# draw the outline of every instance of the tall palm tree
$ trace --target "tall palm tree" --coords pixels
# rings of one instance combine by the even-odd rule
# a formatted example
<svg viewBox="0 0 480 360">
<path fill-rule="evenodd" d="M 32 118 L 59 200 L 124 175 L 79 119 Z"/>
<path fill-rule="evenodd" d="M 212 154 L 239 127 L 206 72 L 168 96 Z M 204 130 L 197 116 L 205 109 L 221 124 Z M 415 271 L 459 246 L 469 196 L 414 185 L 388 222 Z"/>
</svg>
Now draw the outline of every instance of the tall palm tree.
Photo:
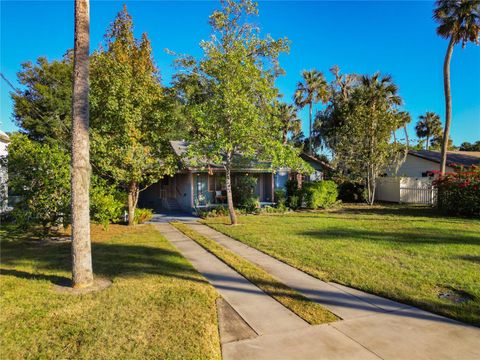
<svg viewBox="0 0 480 360">
<path fill-rule="evenodd" d="M 445 125 L 441 150 L 442 157 L 440 169 L 441 174 L 445 173 L 448 145 L 448 141 L 450 133 L 452 112 L 450 82 L 450 62 L 455 44 L 461 43 L 463 48 L 469 41 L 479 45 L 480 17 L 480 0 L 437 0 L 433 17 L 440 24 L 437 28 L 437 34 L 444 38 L 449 39 L 449 43 L 445 55 L 443 68 L 445 101 L 446 112 L 445 119 Z"/>
<path fill-rule="evenodd" d="M 427 112 L 423 115 L 420 115 L 417 123 L 415 127 L 416 134 L 418 138 L 426 138 L 425 150 L 429 150 L 430 139 L 440 135 L 441 136 L 442 129 L 439 115 L 433 112 Z"/>
<path fill-rule="evenodd" d="M 312 138 L 312 126 L 313 106 L 320 101 L 323 103 L 327 103 L 329 96 L 329 87 L 323 74 L 316 70 L 312 70 L 306 71 L 305 69 L 302 73 L 302 81 L 298 82 L 294 96 L 294 101 L 297 107 L 301 109 L 308 105 L 309 107 L 309 153 L 313 155 Z"/>
<path fill-rule="evenodd" d="M 291 133 L 295 137 L 299 135 L 301 131 L 301 121 L 297 115 L 297 110 L 295 106 L 284 103 L 280 103 L 278 106 L 278 115 L 281 123 L 282 137 L 283 145 L 287 144 L 288 138 L 288 134 Z"/>
<path fill-rule="evenodd" d="M 72 220 L 72 242 L 73 286 L 78 288 L 87 287 L 93 283 L 93 274 L 91 253 L 90 232 L 89 199 L 90 174 L 91 170 L 89 158 L 89 102 L 88 98 L 89 88 L 89 0 L 75 0 L 74 60 L 74 75 L 72 105 L 72 147 L 71 198 Z"/>
</svg>

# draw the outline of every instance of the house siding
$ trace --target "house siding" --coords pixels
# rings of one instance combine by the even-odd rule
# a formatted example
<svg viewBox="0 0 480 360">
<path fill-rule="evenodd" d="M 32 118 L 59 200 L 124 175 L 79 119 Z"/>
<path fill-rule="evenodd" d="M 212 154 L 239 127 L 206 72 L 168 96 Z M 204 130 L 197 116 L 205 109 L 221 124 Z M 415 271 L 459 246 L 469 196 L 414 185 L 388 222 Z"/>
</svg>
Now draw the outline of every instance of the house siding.
<svg viewBox="0 0 480 360">
<path fill-rule="evenodd" d="M 404 162 L 399 166 L 397 173 L 394 168 L 387 169 L 387 176 L 393 176 L 408 177 L 419 178 L 424 177 L 423 175 L 426 171 L 430 171 L 439 170 L 440 166 L 438 163 L 409 154 L 408 154 Z M 452 172 L 454 168 L 447 166 L 446 171 L 448 172 Z"/>
</svg>

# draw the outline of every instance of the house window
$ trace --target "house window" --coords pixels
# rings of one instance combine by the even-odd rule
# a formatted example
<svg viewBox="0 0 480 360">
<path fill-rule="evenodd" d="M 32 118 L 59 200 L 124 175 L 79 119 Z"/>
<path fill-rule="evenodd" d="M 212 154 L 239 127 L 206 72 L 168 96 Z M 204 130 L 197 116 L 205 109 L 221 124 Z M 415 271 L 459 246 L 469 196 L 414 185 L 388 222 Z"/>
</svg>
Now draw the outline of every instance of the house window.
<svg viewBox="0 0 480 360">
<path fill-rule="evenodd" d="M 208 191 L 211 192 L 225 190 L 226 188 L 225 176 L 221 174 L 214 174 L 208 176 Z"/>
</svg>

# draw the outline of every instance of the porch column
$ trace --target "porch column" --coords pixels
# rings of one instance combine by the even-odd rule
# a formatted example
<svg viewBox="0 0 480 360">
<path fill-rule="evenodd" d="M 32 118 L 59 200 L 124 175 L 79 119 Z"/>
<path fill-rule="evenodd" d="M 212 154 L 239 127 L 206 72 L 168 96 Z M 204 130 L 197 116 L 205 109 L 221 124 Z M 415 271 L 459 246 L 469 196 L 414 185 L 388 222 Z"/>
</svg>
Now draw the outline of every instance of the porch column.
<svg viewBox="0 0 480 360">
<path fill-rule="evenodd" d="M 273 204 L 275 201 L 274 191 L 275 187 L 274 174 L 272 171 L 271 176 L 271 200 Z"/>
</svg>

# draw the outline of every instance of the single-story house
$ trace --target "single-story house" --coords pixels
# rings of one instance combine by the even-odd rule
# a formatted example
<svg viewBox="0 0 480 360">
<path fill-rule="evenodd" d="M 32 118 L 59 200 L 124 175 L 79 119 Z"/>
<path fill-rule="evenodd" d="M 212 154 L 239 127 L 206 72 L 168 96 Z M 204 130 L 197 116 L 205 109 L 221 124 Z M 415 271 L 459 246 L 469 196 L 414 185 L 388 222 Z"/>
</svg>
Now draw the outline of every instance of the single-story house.
<svg viewBox="0 0 480 360">
<path fill-rule="evenodd" d="M 440 170 L 441 153 L 439 151 L 419 150 L 410 150 L 407 155 L 404 162 L 399 166 L 398 170 L 392 169 L 388 170 L 386 176 L 378 178 L 376 184 L 376 200 L 401 203 L 425 204 L 432 205 L 436 203 L 436 190 L 432 184 L 435 172 Z M 466 166 L 480 165 L 480 152 L 456 151 L 451 151 L 447 153 L 447 163 L 446 172 L 454 172 L 453 164 Z"/>
<path fill-rule="evenodd" d="M 225 169 L 220 165 L 211 164 L 200 166 L 193 166 L 184 158 L 189 144 L 184 141 L 171 141 L 170 143 L 175 154 L 179 160 L 179 170 L 172 176 L 167 176 L 141 192 L 139 199 L 139 207 L 150 208 L 158 211 L 163 209 L 170 210 L 180 210 L 192 212 L 199 208 L 226 204 Z M 257 179 L 255 192 L 262 206 L 275 202 L 274 193 L 276 189 L 285 188 L 286 181 L 294 175 L 288 168 L 277 169 L 275 173 L 270 170 L 267 163 L 253 162 L 245 163 L 238 160 L 232 171 L 232 186 L 236 183 L 238 178 L 244 176 L 251 176 Z M 314 168 L 316 176 L 323 177 L 322 169 L 329 170 L 328 165 L 312 156 L 305 157 L 301 157 Z"/>
<path fill-rule="evenodd" d="M 387 171 L 387 176 L 396 176 L 417 178 L 428 177 L 431 175 L 432 171 L 438 171 L 440 167 L 441 156 L 441 152 L 437 151 L 423 150 L 409 150 L 405 160 L 399 167 L 396 172 L 394 168 Z M 447 163 L 446 172 L 454 172 L 453 164 L 467 166 L 480 165 L 480 152 L 462 151 L 449 151 L 447 154 Z"/>
</svg>

